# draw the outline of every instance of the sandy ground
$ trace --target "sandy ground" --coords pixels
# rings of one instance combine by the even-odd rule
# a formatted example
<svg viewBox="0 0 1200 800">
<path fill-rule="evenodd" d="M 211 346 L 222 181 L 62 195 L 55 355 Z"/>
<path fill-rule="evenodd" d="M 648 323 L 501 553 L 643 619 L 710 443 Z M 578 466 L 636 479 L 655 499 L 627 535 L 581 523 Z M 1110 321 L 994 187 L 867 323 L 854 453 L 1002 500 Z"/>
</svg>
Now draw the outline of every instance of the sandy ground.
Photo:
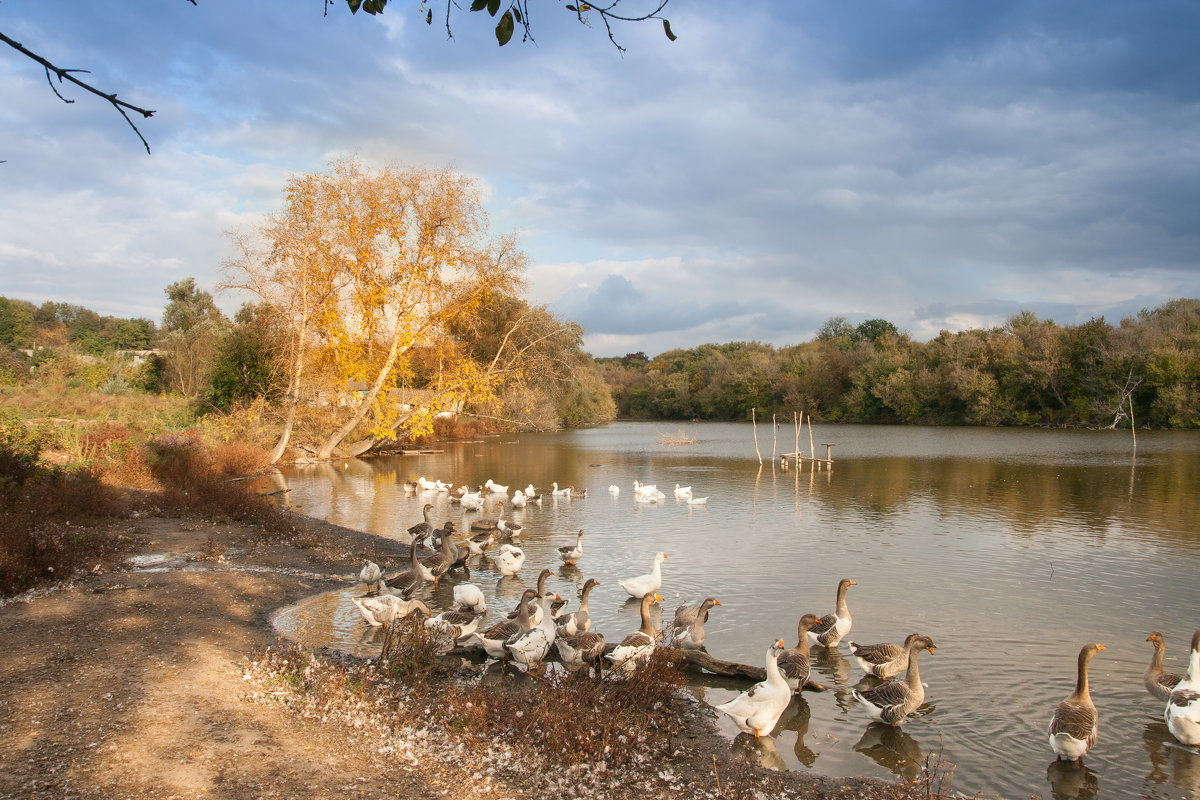
<svg viewBox="0 0 1200 800">
<path fill-rule="evenodd" d="M 278 607 L 346 582 L 366 555 L 384 563 L 400 564 L 406 548 L 370 535 L 309 521 L 297 544 L 262 544 L 256 531 L 238 524 L 218 524 L 192 519 L 149 517 L 120 523 L 115 529 L 137 540 L 132 556 L 170 554 L 174 560 L 159 568 L 105 565 L 68 583 L 5 602 L 0 608 L 0 798 L 244 798 L 277 797 L 414 798 L 523 796 L 521 787 L 478 787 L 461 764 L 435 759 L 407 762 L 379 749 L 367 734 L 336 721 L 308 718 L 283 704 L 255 701 L 263 693 L 247 677 L 247 661 L 278 642 L 269 620 Z M 805 775 L 800 797 L 873 797 L 866 782 L 831 782 Z M 691 779 L 711 790 L 714 753 L 728 758 L 729 745 L 714 734 L 695 744 L 704 756 Z"/>
</svg>

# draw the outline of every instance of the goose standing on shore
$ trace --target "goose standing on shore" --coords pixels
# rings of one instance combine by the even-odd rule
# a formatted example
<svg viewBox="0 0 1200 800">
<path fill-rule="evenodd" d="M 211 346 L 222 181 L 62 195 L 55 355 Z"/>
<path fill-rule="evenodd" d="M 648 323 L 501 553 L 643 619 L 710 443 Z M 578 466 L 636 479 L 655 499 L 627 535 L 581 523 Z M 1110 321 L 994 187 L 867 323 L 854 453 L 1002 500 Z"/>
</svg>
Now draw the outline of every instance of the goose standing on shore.
<svg viewBox="0 0 1200 800">
<path fill-rule="evenodd" d="M 563 637 L 559 628 L 559 633 L 556 639 L 556 646 L 563 663 L 568 669 L 576 669 L 586 664 L 599 670 L 602 666 L 605 641 L 603 635 L 598 632 L 587 632 L 568 637 Z"/>
<path fill-rule="evenodd" d="M 599 585 L 599 581 L 593 578 L 588 578 L 581 591 L 580 604 L 578 609 L 555 617 L 555 622 L 558 635 L 564 637 L 572 637 L 588 631 L 591 625 L 590 613 L 588 605 L 590 593 L 595 586 Z"/>
<path fill-rule="evenodd" d="M 529 630 L 532 626 L 528 611 L 528 602 L 538 594 L 535 589 L 525 589 L 518 607 L 518 613 L 515 620 L 504 620 L 489 627 L 482 632 L 476 632 L 475 637 L 479 639 L 486 652 L 493 658 L 507 658 L 509 654 L 504 644 L 511 638 Z"/>
<path fill-rule="evenodd" d="M 1151 662 L 1144 674 L 1144 684 L 1148 692 L 1157 699 L 1166 702 L 1174 688 L 1184 677 L 1174 673 L 1164 672 L 1162 666 L 1165 653 L 1165 642 L 1163 636 L 1160 632 L 1154 631 L 1145 640 L 1153 643 L 1154 653 Z"/>
<path fill-rule="evenodd" d="M 368 592 L 377 592 L 380 588 L 382 581 L 382 569 L 378 564 L 372 561 L 368 560 L 360 571 L 358 578 L 360 582 L 366 584 Z"/>
<path fill-rule="evenodd" d="M 832 648 L 836 648 L 840 642 L 849 632 L 852 625 L 852 621 L 846 601 L 846 593 L 848 588 L 857 584 L 852 579 L 844 578 L 838 584 L 836 596 L 836 610 L 834 614 L 824 615 L 808 633 L 810 644 Z"/>
<path fill-rule="evenodd" d="M 656 634 L 651 618 L 649 609 L 653 602 L 660 602 L 664 599 L 655 592 L 648 592 L 642 599 L 640 607 L 641 624 L 638 630 L 626 636 L 618 646 L 606 656 L 615 668 L 627 673 L 631 672 L 647 661 L 655 648 Z"/>
<path fill-rule="evenodd" d="M 920 635 L 907 637 L 908 664 L 905 678 L 894 677 L 868 689 L 851 691 L 852 696 L 865 708 L 872 719 L 897 727 L 924 702 L 925 690 L 920 678 L 918 666 L 918 650 L 925 649 L 932 653 L 936 646 L 928 636 Z"/>
<path fill-rule="evenodd" d="M 554 643 L 556 636 L 556 631 L 550 607 L 555 600 L 563 600 L 556 595 L 546 594 L 539 599 L 542 612 L 542 622 L 537 626 L 505 642 L 505 646 L 516 661 L 525 666 L 527 671 L 539 667 Z"/>
<path fill-rule="evenodd" d="M 909 634 L 902 646 L 891 643 L 885 643 L 870 645 L 861 645 L 852 641 L 848 642 L 851 651 L 866 674 L 883 679 L 891 678 L 907 670 L 909 641 L 920 634 Z"/>
<path fill-rule="evenodd" d="M 798 642 L 796 646 L 781 653 L 778 660 L 778 665 L 789 687 L 795 692 L 801 692 L 810 675 L 811 670 L 810 651 L 811 646 L 807 633 L 820 619 L 814 614 L 810 613 L 802 616 L 798 622 L 797 631 Z"/>
<path fill-rule="evenodd" d="M 673 644 L 682 649 L 703 649 L 706 636 L 704 627 L 712 607 L 721 605 L 720 601 L 710 596 L 698 605 L 681 605 L 676 608 L 672 624 Z"/>
<path fill-rule="evenodd" d="M 633 598 L 641 598 L 648 594 L 656 593 L 662 584 L 661 567 L 662 561 L 668 558 L 666 553 L 661 552 L 656 554 L 651 573 L 617 581 Z"/>
<path fill-rule="evenodd" d="M 1090 696 L 1088 677 L 1089 663 L 1099 651 L 1105 649 L 1104 645 L 1089 643 L 1082 648 L 1078 656 L 1076 689 L 1056 707 L 1049 725 L 1048 734 L 1049 744 L 1059 759 L 1077 761 L 1094 746 L 1098 738 L 1098 713 Z"/>
<path fill-rule="evenodd" d="M 1188 670 L 1183 678 L 1171 693 L 1163 715 L 1170 733 L 1182 744 L 1193 746 L 1200 745 L 1200 629 L 1192 636 Z"/>
<path fill-rule="evenodd" d="M 778 658 L 785 648 L 783 640 L 775 640 L 766 652 L 766 679 L 729 701 L 714 708 L 730 716 L 743 732 L 752 734 L 757 738 L 769 735 L 790 703 L 792 692 L 778 666 Z"/>
<path fill-rule="evenodd" d="M 578 531 L 576 544 L 572 545 L 563 546 L 556 548 L 561 559 L 564 563 L 573 565 L 583 555 L 582 540 L 584 533 L 582 529 Z"/>
</svg>

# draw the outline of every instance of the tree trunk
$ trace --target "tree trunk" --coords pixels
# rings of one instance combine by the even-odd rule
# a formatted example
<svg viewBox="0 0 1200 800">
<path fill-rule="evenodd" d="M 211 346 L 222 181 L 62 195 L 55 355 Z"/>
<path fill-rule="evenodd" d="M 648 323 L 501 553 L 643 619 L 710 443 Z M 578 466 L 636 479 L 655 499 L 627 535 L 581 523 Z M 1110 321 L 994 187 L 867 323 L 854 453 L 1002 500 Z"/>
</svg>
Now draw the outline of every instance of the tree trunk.
<svg viewBox="0 0 1200 800">
<path fill-rule="evenodd" d="M 398 324 L 393 336 L 392 344 L 383 366 L 367 394 L 362 400 L 353 416 L 327 439 L 320 448 L 316 456 L 317 460 L 328 460 L 334 451 L 365 417 L 377 398 L 399 355 L 408 350 L 407 346 L 401 351 L 400 344 L 402 331 Z"/>
</svg>

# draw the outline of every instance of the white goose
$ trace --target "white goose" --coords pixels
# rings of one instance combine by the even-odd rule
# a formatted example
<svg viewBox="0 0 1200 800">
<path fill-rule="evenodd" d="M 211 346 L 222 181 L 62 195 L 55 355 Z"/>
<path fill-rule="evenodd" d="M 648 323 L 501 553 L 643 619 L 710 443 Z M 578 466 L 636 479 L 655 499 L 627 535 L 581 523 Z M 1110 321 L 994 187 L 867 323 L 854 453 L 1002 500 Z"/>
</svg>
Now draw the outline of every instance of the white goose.
<svg viewBox="0 0 1200 800">
<path fill-rule="evenodd" d="M 473 583 L 458 583 L 453 588 L 453 599 L 461 610 L 468 610 L 478 613 L 486 613 L 486 599 L 481 589 Z"/>
<path fill-rule="evenodd" d="M 523 491 L 527 499 L 532 499 L 538 495 L 537 491 L 532 483 L 526 487 Z"/>
<path fill-rule="evenodd" d="M 511 576 L 516 574 L 524 563 L 526 556 L 524 552 L 519 548 L 508 543 L 501 545 L 494 559 L 498 569 L 503 576 Z"/>
<path fill-rule="evenodd" d="M 552 496 L 565 497 L 570 497 L 572 492 L 572 487 L 559 488 L 557 482 L 552 482 Z"/>
<path fill-rule="evenodd" d="M 563 599 L 557 595 L 543 594 L 539 604 L 543 613 L 541 623 L 528 631 L 509 640 L 505 644 L 513 659 L 525 666 L 527 670 L 540 666 L 555 640 L 556 632 L 551 610 L 551 606 L 554 601 Z"/>
<path fill-rule="evenodd" d="M 615 497 L 620 495 L 620 488 L 617 484 L 613 484 L 608 487 L 608 492 Z"/>
<path fill-rule="evenodd" d="M 849 578 L 843 578 L 838 585 L 836 597 L 836 613 L 823 616 L 818 622 L 808 633 L 811 644 L 835 648 L 851 629 L 852 621 L 846 602 L 846 592 L 849 587 L 857 583 Z"/>
<path fill-rule="evenodd" d="M 618 582 L 632 597 L 641 598 L 648 594 L 656 592 L 662 586 L 661 565 L 663 560 L 668 558 L 666 553 L 661 552 L 655 555 L 653 567 L 650 573 L 619 581 Z"/>
<path fill-rule="evenodd" d="M 1200 630 L 1196 630 L 1192 638 L 1188 669 L 1184 677 L 1171 693 L 1164 712 L 1164 718 L 1171 734 L 1181 743 L 1192 746 L 1200 745 Z"/>
<path fill-rule="evenodd" d="M 407 616 L 417 609 L 427 615 L 431 613 L 429 607 L 420 600 L 406 600 L 396 596 L 386 593 L 382 595 L 358 598 L 351 598 L 366 622 L 373 627 L 380 627 Z"/>
<path fill-rule="evenodd" d="M 494 482 L 489 478 L 484 485 L 491 493 L 502 494 L 508 495 L 507 494 L 509 486 L 501 485 Z"/>
<path fill-rule="evenodd" d="M 753 734 L 756 739 L 770 734 L 791 701 L 792 691 L 778 667 L 778 658 L 785 648 L 783 640 L 775 640 L 768 649 L 765 658 L 767 678 L 726 703 L 715 707 L 732 718 L 742 731 Z"/>
<path fill-rule="evenodd" d="M 358 578 L 362 583 L 366 584 L 369 592 L 374 592 L 379 590 L 382 579 L 382 569 L 378 564 L 372 561 L 368 560 L 363 567 L 359 574 Z"/>
<path fill-rule="evenodd" d="M 692 496 L 692 486 L 682 487 L 677 483 L 675 487 L 674 494 L 677 499 L 690 499 Z"/>
<path fill-rule="evenodd" d="M 528 497 L 522 490 L 516 490 L 513 494 L 511 502 L 514 509 L 521 509 L 525 508 L 528 502 Z"/>
<path fill-rule="evenodd" d="M 631 672 L 648 660 L 656 645 L 656 633 L 649 612 L 650 604 L 664 600 L 658 593 L 649 592 L 642 599 L 640 607 L 641 624 L 638 630 L 624 638 L 620 644 L 610 653 L 605 656 L 612 663 L 614 668 L 627 673 Z"/>
<path fill-rule="evenodd" d="M 515 620 L 504 620 L 484 630 L 475 634 L 490 657 L 495 658 L 506 658 L 508 654 L 505 644 L 511 638 L 529 630 L 531 625 L 528 609 L 528 602 L 538 594 L 535 589 L 525 589 L 518 607 L 519 612 Z"/>
</svg>

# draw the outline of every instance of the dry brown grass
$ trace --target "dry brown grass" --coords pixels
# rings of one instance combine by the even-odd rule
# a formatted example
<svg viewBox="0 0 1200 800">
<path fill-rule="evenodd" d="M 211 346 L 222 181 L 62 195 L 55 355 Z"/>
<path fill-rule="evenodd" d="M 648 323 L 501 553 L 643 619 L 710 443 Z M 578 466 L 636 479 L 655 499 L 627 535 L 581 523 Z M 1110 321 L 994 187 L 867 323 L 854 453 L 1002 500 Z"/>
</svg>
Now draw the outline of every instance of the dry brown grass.
<svg viewBox="0 0 1200 800">
<path fill-rule="evenodd" d="M 694 445 L 697 441 L 695 437 L 680 430 L 674 433 L 659 433 L 659 444 L 669 446 L 679 446 Z"/>
</svg>

